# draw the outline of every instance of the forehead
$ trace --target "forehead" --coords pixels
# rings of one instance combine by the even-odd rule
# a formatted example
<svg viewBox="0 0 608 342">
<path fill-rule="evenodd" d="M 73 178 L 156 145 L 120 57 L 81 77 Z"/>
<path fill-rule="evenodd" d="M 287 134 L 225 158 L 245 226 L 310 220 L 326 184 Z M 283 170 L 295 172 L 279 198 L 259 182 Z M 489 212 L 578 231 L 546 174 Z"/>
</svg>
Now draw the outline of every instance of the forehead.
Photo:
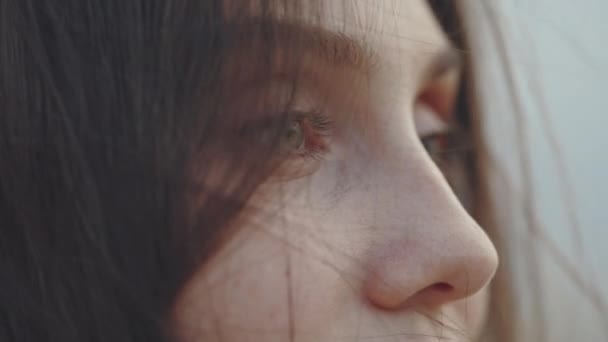
<svg viewBox="0 0 608 342">
<path fill-rule="evenodd" d="M 341 1 L 332 1 L 314 2 L 322 7 L 318 14 L 318 24 L 329 30 L 343 32 L 383 48 L 390 47 L 401 49 L 435 49 L 445 47 L 448 43 L 425 0 L 359 0 Z M 314 1 L 306 1 L 312 5 Z"/>
<path fill-rule="evenodd" d="M 415 80 L 423 76 L 423 67 L 431 57 L 447 49 L 450 45 L 448 40 L 425 0 L 353 0 L 349 1 L 323 1 L 323 6 L 319 14 L 318 24 L 328 30 L 343 33 L 363 42 L 373 50 L 380 57 L 386 71 L 390 73 L 403 73 L 407 74 Z"/>
<path fill-rule="evenodd" d="M 432 53 L 445 47 L 449 44 L 425 0 L 249 0 L 224 0 L 224 11 L 228 17 L 256 17 L 264 13 L 269 13 L 273 16 L 288 21 L 292 19 L 331 31 L 344 34 L 370 44 L 380 49 L 389 48 L 403 50 L 426 50 Z"/>
</svg>

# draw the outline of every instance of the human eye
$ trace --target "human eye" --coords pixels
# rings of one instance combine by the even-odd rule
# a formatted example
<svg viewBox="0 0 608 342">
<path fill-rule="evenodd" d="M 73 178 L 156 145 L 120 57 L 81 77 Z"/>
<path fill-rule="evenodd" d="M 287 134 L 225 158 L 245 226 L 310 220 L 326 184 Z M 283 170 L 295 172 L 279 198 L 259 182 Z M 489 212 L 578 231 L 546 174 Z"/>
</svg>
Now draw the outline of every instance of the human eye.
<svg viewBox="0 0 608 342">
<path fill-rule="evenodd" d="M 326 115 L 318 112 L 308 112 L 296 111 L 288 114 L 286 121 L 281 130 L 277 141 L 278 153 L 287 158 L 291 159 L 295 158 L 314 159 L 324 158 L 323 156 L 329 149 L 329 136 L 333 123 Z"/>
<path fill-rule="evenodd" d="M 416 130 L 422 144 L 427 152 L 436 162 L 441 163 L 443 157 L 447 154 L 458 152 L 462 152 L 463 144 L 463 138 L 461 129 L 454 123 L 448 121 L 437 114 L 428 106 L 421 104 L 417 108 L 414 114 Z"/>
<path fill-rule="evenodd" d="M 273 180 L 289 180 L 303 177 L 311 174 L 319 168 L 325 157 L 330 151 L 330 145 L 334 124 L 332 119 L 326 114 L 318 110 L 289 110 L 285 113 L 271 114 L 264 118 L 254 120 L 245 124 L 241 130 L 240 136 L 245 139 L 248 144 L 253 144 L 266 150 L 268 158 L 272 161 L 277 161 L 277 166 L 273 174 Z"/>
<path fill-rule="evenodd" d="M 473 191 L 471 181 L 472 152 L 473 152 L 470 136 L 466 130 L 454 122 L 450 122 L 443 117 L 436 113 L 429 107 L 422 104 L 418 106 L 415 112 L 415 123 L 419 138 L 423 146 L 431 158 L 440 170 L 463 205 L 470 210 L 471 207 Z"/>
</svg>

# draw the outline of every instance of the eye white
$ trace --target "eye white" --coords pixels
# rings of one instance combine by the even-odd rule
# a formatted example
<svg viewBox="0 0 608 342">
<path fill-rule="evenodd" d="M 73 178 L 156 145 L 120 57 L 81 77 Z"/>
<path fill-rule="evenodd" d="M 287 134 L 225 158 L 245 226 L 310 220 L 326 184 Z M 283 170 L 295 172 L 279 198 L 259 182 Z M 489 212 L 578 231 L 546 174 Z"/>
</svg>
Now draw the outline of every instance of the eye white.
<svg viewBox="0 0 608 342">
<path fill-rule="evenodd" d="M 449 127 L 433 109 L 427 105 L 423 103 L 418 103 L 415 108 L 414 113 L 414 121 L 415 127 L 417 132 L 420 137 L 426 137 L 434 135 L 443 133 L 449 130 Z"/>
</svg>

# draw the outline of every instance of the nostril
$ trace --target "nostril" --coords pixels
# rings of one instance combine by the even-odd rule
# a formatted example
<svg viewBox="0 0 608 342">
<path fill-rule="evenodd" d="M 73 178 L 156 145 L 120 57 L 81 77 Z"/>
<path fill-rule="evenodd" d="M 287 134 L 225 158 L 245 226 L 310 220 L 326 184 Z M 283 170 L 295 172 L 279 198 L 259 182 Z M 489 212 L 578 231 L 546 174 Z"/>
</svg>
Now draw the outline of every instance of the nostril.
<svg viewBox="0 0 608 342">
<path fill-rule="evenodd" d="M 406 310 L 420 308 L 436 309 L 446 304 L 464 299 L 475 294 L 486 286 L 495 272 L 497 261 L 496 253 L 484 232 L 477 229 L 470 237 L 468 232 L 461 238 L 455 239 L 434 237 L 428 240 L 423 233 L 419 240 L 413 241 L 408 238 L 396 238 L 379 245 L 373 243 L 373 249 L 366 257 L 364 272 L 361 287 L 362 295 L 373 305 L 384 310 Z M 464 228 L 469 229 L 469 225 L 462 224 Z"/>
<path fill-rule="evenodd" d="M 439 305 L 444 302 L 456 295 L 456 288 L 452 285 L 448 283 L 443 282 L 439 282 L 428 286 L 423 289 L 412 296 L 404 303 L 402 307 L 420 306 L 420 305 L 432 307 Z"/>
<path fill-rule="evenodd" d="M 437 283 L 433 285 L 428 289 L 434 290 L 440 292 L 450 292 L 454 290 L 454 287 L 451 285 L 447 283 Z"/>
</svg>

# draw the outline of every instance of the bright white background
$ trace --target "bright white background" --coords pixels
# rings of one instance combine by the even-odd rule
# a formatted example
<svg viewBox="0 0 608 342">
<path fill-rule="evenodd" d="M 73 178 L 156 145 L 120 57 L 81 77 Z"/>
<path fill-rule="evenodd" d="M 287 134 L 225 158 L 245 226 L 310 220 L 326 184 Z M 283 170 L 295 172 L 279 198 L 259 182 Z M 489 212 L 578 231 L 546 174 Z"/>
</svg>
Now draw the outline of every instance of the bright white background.
<svg viewBox="0 0 608 342">
<path fill-rule="evenodd" d="M 482 75 L 478 81 L 482 92 L 485 133 L 494 160 L 492 178 L 499 219 L 515 252 L 511 255 L 517 275 L 517 296 L 523 305 L 516 318 L 520 341 L 537 341 L 543 338 L 548 341 L 608 341 L 608 0 L 465 0 L 466 13 L 476 37 L 472 49 Z M 501 54 L 505 54 L 513 70 L 506 73 Z M 495 35 L 497 25 L 502 29 L 506 38 L 504 43 Z M 509 92 L 509 78 L 511 74 L 516 94 Z M 537 222 L 531 228 L 526 219 Z M 543 322 L 544 328 L 536 329 Z"/>
</svg>

